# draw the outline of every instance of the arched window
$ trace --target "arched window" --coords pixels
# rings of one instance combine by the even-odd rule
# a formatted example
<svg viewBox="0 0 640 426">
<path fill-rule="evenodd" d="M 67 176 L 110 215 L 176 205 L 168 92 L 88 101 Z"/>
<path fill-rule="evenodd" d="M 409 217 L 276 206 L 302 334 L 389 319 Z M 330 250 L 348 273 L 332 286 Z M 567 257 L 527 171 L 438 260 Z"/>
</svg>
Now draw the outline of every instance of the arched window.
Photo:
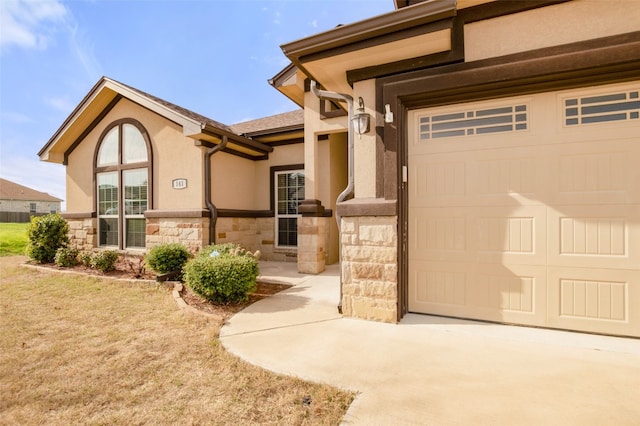
<svg viewBox="0 0 640 426">
<path fill-rule="evenodd" d="M 95 157 L 96 207 L 98 218 L 98 244 L 105 247 L 128 248 L 145 248 L 146 227 L 144 213 L 151 206 L 151 146 L 148 134 L 140 123 L 130 118 L 113 122 L 101 135 Z"/>
</svg>

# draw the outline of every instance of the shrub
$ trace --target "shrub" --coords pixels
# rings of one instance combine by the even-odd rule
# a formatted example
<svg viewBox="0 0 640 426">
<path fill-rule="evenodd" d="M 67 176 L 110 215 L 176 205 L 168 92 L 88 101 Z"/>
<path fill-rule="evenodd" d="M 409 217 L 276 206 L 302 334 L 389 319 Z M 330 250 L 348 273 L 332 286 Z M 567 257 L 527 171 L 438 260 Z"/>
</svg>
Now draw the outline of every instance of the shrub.
<svg viewBox="0 0 640 426">
<path fill-rule="evenodd" d="M 67 222 L 58 214 L 48 214 L 48 215 L 37 217 L 32 217 L 28 229 L 28 242 L 26 251 L 28 256 L 32 259 L 40 263 L 50 263 L 54 261 L 57 249 L 61 247 L 65 247 L 69 241 L 68 236 L 69 228 Z"/>
<path fill-rule="evenodd" d="M 75 248 L 64 247 L 60 247 L 56 252 L 54 260 L 56 265 L 63 267 L 69 267 L 74 266 L 78 263 L 78 259 L 79 251 Z"/>
<path fill-rule="evenodd" d="M 115 263 L 117 260 L 119 255 L 117 251 L 113 250 L 103 250 L 94 253 L 91 258 L 91 267 L 92 267 L 106 273 L 115 269 Z"/>
<path fill-rule="evenodd" d="M 176 271 L 181 271 L 188 260 L 190 255 L 186 247 L 178 243 L 168 243 L 155 246 L 151 249 L 145 257 L 145 263 L 154 271 L 159 274 L 164 274 Z"/>
<path fill-rule="evenodd" d="M 92 267 L 92 256 L 93 258 L 92 252 L 88 251 L 84 251 L 79 254 L 78 258 L 81 264 L 86 267 Z"/>
<path fill-rule="evenodd" d="M 252 254 L 242 250 L 237 250 L 239 246 L 225 244 L 207 247 L 196 258 L 189 261 L 184 268 L 185 282 L 194 292 L 211 301 L 225 303 L 235 303 L 245 301 L 248 295 L 257 288 L 256 279 L 259 273 L 258 262 Z"/>
<path fill-rule="evenodd" d="M 255 253 L 251 253 L 238 245 L 234 243 L 225 243 L 223 244 L 217 244 L 208 246 L 204 248 L 200 251 L 198 255 L 202 257 L 207 257 L 211 256 L 211 253 L 216 252 L 220 255 L 249 256 L 253 257 L 258 261 L 261 255 L 260 251 L 256 251 Z"/>
</svg>

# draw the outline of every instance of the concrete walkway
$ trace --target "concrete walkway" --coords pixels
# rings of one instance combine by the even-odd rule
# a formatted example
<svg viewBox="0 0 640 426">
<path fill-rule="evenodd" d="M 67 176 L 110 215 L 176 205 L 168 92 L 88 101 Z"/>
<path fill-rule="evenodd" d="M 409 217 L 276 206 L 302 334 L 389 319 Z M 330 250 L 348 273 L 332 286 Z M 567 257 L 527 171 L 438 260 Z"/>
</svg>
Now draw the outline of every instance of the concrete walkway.
<svg viewBox="0 0 640 426">
<path fill-rule="evenodd" d="M 236 315 L 221 330 L 221 342 L 231 352 L 249 362 L 273 371 L 360 392 L 343 421 L 349 425 L 640 425 L 640 339 L 628 339 L 447 319 L 422 315 L 407 315 L 400 324 L 386 324 L 343 318 L 337 313 L 336 306 L 339 294 L 339 270 L 335 265 L 319 276 L 298 275 L 295 263 L 261 263 L 262 279 L 294 284 L 292 288 L 254 304 Z"/>
</svg>

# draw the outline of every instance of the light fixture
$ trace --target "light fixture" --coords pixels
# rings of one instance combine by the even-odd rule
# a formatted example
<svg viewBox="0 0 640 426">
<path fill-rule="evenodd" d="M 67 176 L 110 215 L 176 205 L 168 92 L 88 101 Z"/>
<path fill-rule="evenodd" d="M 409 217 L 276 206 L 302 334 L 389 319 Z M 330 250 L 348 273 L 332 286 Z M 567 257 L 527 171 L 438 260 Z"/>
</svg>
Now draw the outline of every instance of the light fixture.
<svg viewBox="0 0 640 426">
<path fill-rule="evenodd" d="M 363 98 L 359 96 L 358 100 L 359 106 L 357 109 L 359 113 L 353 115 L 351 120 L 352 122 L 353 128 L 358 135 L 362 135 L 370 131 L 370 114 L 363 112 L 365 111 Z"/>
</svg>

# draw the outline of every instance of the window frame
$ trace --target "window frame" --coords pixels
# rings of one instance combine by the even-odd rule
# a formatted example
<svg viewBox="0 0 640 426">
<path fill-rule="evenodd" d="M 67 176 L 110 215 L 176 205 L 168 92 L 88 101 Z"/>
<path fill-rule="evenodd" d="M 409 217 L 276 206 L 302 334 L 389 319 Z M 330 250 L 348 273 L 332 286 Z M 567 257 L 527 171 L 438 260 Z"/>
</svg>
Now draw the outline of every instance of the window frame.
<svg viewBox="0 0 640 426">
<path fill-rule="evenodd" d="M 144 250 L 147 246 L 127 246 L 127 219 L 137 219 L 144 218 L 144 212 L 133 215 L 126 213 L 126 197 L 124 185 L 126 172 L 138 169 L 147 171 L 147 184 L 146 188 L 147 202 L 145 211 L 153 208 L 153 154 L 151 142 L 148 133 L 142 124 L 134 119 L 127 118 L 113 121 L 104 129 L 99 138 L 95 149 L 93 162 L 94 192 L 94 204 L 97 220 L 97 247 L 136 250 Z M 123 141 L 124 127 L 128 124 L 134 126 L 141 134 L 145 144 L 147 157 L 146 161 L 142 161 L 127 163 L 123 157 Z M 117 213 L 108 215 L 100 213 L 100 199 L 98 175 L 115 172 L 118 185 L 117 190 Z M 116 164 L 98 165 L 100 150 L 105 139 L 114 128 L 117 128 L 118 147 Z M 118 230 L 117 245 L 101 244 L 101 218 L 110 219 L 117 218 Z"/>
<path fill-rule="evenodd" d="M 279 249 L 297 249 L 297 228 L 296 231 L 296 245 L 290 245 L 280 244 L 279 231 L 279 219 L 296 219 L 296 229 L 297 227 L 297 220 L 302 216 L 298 213 L 294 214 L 286 213 L 280 214 L 278 211 L 278 175 L 285 175 L 295 173 L 301 173 L 303 177 L 303 188 L 306 188 L 306 182 L 304 165 L 298 164 L 297 165 L 281 166 L 271 167 L 271 197 L 272 209 L 274 216 L 274 248 Z M 298 208 L 302 200 L 302 199 L 298 202 Z M 289 202 L 288 197 L 286 202 Z"/>
</svg>

